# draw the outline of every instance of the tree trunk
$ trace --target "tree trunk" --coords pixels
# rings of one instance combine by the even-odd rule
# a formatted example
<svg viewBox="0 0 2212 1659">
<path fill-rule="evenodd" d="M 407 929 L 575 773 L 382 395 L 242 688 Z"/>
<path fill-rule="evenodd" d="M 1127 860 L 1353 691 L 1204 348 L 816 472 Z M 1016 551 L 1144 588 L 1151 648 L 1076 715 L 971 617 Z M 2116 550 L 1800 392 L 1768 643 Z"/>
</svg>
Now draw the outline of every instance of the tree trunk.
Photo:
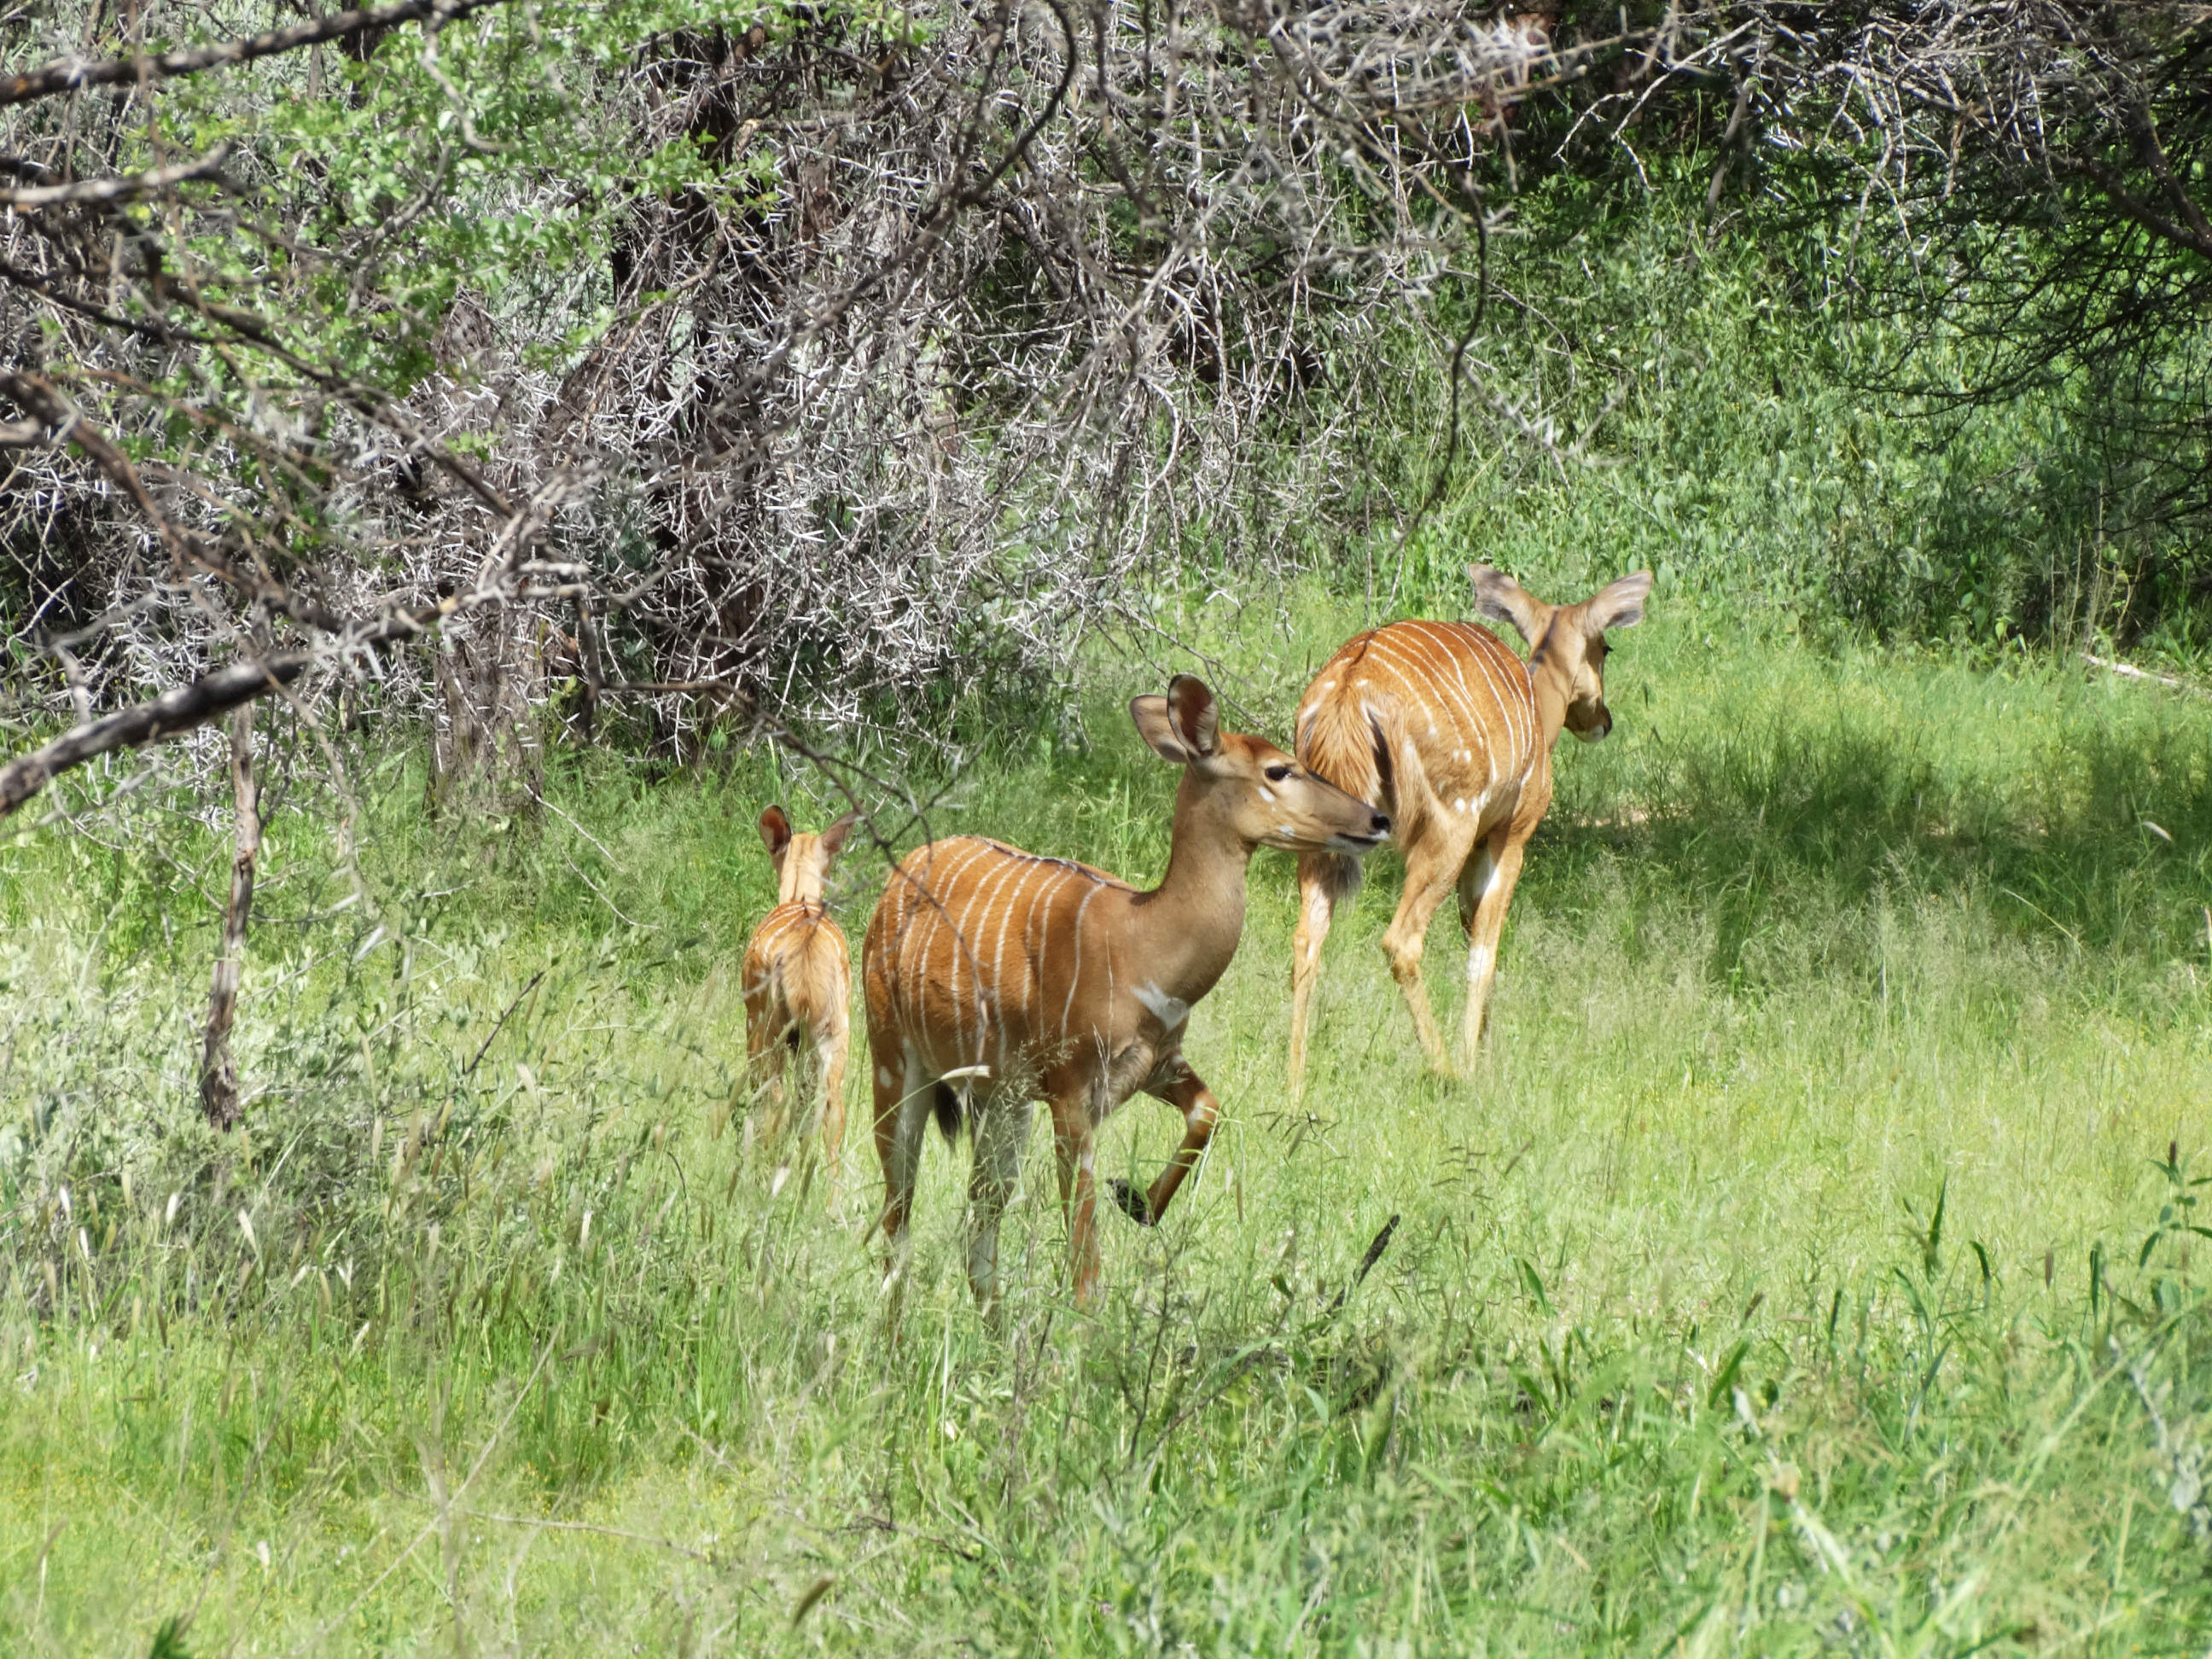
<svg viewBox="0 0 2212 1659">
<path fill-rule="evenodd" d="M 228 1037 L 234 1015 L 261 834 L 258 786 L 252 769 L 252 704 L 237 707 L 229 716 L 230 771 L 234 799 L 235 848 L 229 897 L 221 950 L 213 971 L 209 1015 L 200 1073 L 200 1093 L 204 1114 L 212 1126 L 226 1131 L 234 1128 L 241 1115 L 236 1067 L 229 1049 Z"/>
</svg>

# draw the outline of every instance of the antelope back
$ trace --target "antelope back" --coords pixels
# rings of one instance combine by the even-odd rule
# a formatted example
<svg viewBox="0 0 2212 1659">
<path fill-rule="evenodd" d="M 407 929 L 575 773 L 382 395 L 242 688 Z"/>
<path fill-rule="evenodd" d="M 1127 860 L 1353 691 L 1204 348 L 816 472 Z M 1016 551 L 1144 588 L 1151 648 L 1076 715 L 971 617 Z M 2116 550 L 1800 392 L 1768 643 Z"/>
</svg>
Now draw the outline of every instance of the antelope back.
<svg viewBox="0 0 2212 1659">
<path fill-rule="evenodd" d="M 764 1022 L 777 1027 L 804 1025 L 813 1030 L 842 1029 L 850 979 L 849 953 L 845 936 L 823 902 L 826 877 L 858 817 L 848 813 L 818 835 L 793 831 L 781 807 L 771 805 L 762 813 L 758 827 L 779 881 L 779 902 L 756 927 L 744 955 L 740 980 L 749 1025 Z"/>
<path fill-rule="evenodd" d="M 1526 781 L 1542 753 L 1534 690 L 1526 666 L 1494 634 L 1479 625 L 1407 620 L 1364 633 L 1349 641 L 1319 672 L 1297 711 L 1295 741 L 1299 759 L 1336 786 L 1386 808 L 1399 823 L 1401 838 L 1418 835 L 1429 811 L 1480 815 L 1485 804 Z"/>
<path fill-rule="evenodd" d="M 846 938 L 836 922 L 819 903 L 801 902 L 775 906 L 757 927 L 745 951 L 741 978 L 742 992 L 750 1013 L 757 1003 L 787 1008 L 794 1017 L 803 1018 L 843 1003 L 849 984 L 849 957 Z"/>
<path fill-rule="evenodd" d="M 894 1032 L 935 1072 L 988 1066 L 994 1078 L 1042 1075 L 1093 1037 L 1097 1000 L 1107 993 L 1118 975 L 1113 920 L 1124 918 L 1134 890 L 1086 865 L 1030 854 L 985 837 L 959 837 L 917 848 L 896 869 L 872 919 L 863 947 L 863 979 L 872 1027 Z"/>
</svg>

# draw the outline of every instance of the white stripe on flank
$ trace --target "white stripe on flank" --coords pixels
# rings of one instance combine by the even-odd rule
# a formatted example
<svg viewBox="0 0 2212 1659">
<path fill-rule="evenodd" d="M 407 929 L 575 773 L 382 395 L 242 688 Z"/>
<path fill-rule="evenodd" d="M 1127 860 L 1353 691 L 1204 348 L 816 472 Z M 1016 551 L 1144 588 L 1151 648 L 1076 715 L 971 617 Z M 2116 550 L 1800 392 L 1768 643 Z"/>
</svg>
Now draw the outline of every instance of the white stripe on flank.
<svg viewBox="0 0 2212 1659">
<path fill-rule="evenodd" d="M 1512 690 L 1511 706 L 1520 724 L 1521 764 L 1524 768 L 1534 762 L 1537 735 L 1536 713 L 1532 675 L 1525 664 L 1499 641 L 1492 639 L 1492 653 L 1500 665 L 1500 672 L 1507 678 Z"/>
<path fill-rule="evenodd" d="M 1000 908 L 1003 890 L 1025 874 L 1018 864 L 1000 854 L 965 892 L 959 916 L 959 931 L 969 949 L 969 968 L 980 1002 L 994 998 L 996 991 L 996 971 L 987 974 L 982 954 L 994 911 Z"/>
<path fill-rule="evenodd" d="M 1089 905 L 1097 896 L 1101 888 L 1095 886 L 1085 896 L 1073 922 L 1074 950 L 1068 988 L 1060 1023 L 1060 1035 L 1064 1040 L 1067 1034 L 1072 1009 L 1083 970 L 1084 925 Z"/>
<path fill-rule="evenodd" d="M 1028 942 L 1030 923 L 1025 921 L 1024 943 L 1031 975 L 1036 1006 L 1033 1012 L 1034 1020 L 1041 1029 L 1046 995 L 1045 970 L 1051 938 L 1050 925 L 1051 914 L 1068 884 L 1065 878 L 1051 883 L 1041 896 L 1041 903 L 1031 906 L 1030 915 L 1035 923 L 1036 942 Z"/>
<path fill-rule="evenodd" d="M 1473 639 L 1468 639 L 1468 653 L 1475 660 L 1475 669 L 1482 677 L 1482 684 L 1491 694 L 1491 702 L 1498 709 L 1498 720 L 1494 723 L 1505 730 L 1495 730 L 1490 748 L 1498 748 L 1498 738 L 1502 738 L 1515 748 L 1520 748 L 1520 732 L 1513 720 L 1513 698 L 1509 684 L 1501 684 L 1493 654 Z"/>
<path fill-rule="evenodd" d="M 1017 1018 L 1028 1026 L 1031 1005 L 1030 957 L 1017 940 L 1018 983 L 1009 986 L 1004 965 L 1004 951 L 1007 930 L 1018 909 L 1023 915 L 1026 932 L 1026 918 L 1034 907 L 1034 900 L 1029 897 L 1032 878 L 1040 878 L 1048 888 L 1054 883 L 1054 872 L 1033 866 L 1025 869 L 1006 901 L 994 946 L 994 966 L 999 1018 L 998 1044 L 1001 1072 L 1005 1070 L 1006 1048 L 1012 1023 Z"/>
<path fill-rule="evenodd" d="M 1503 649 L 1494 636 L 1483 630 L 1471 630 L 1466 646 L 1484 680 L 1498 716 L 1496 724 L 1504 729 L 1498 733 L 1517 750 L 1524 746 L 1516 717 L 1516 702 L 1510 680 L 1502 683 L 1495 655 Z"/>
<path fill-rule="evenodd" d="M 1445 633 L 1437 650 L 1451 665 L 1451 678 L 1460 688 L 1460 705 L 1466 708 L 1477 724 L 1481 718 L 1475 710 L 1475 687 L 1467 684 L 1467 655 L 1461 641 L 1450 633 Z M 1423 637 L 1428 639 L 1438 630 L 1431 630 L 1426 623 L 1419 623 Z"/>
<path fill-rule="evenodd" d="M 1455 671 L 1463 682 L 1470 662 L 1480 678 L 1492 708 L 1491 715 L 1477 724 L 1476 730 L 1494 726 L 1502 718 L 1510 726 L 1512 699 L 1499 681 L 1498 657 L 1502 647 L 1495 637 L 1484 629 L 1464 626 L 1451 629 L 1450 650 Z"/>
<path fill-rule="evenodd" d="M 1008 927 L 1017 908 L 1020 908 L 1031 878 L 1038 872 L 1033 867 L 1021 871 L 1012 891 L 1004 901 L 993 951 L 992 977 L 1002 1027 L 1005 1022 L 1008 1003 L 1004 970 L 1004 951 Z"/>
<path fill-rule="evenodd" d="M 1510 770 L 1523 773 L 1533 758 L 1534 712 L 1525 673 L 1500 641 L 1486 631 L 1479 631 L 1474 643 L 1478 661 L 1493 695 L 1498 712 L 1498 729 L 1494 735 L 1511 746 Z M 1494 740 L 1486 745 L 1488 779 L 1494 783 L 1499 766 L 1498 743 Z"/>
<path fill-rule="evenodd" d="M 931 975 L 928 960 L 940 932 L 950 930 L 948 971 L 941 976 L 951 997 L 953 1024 L 956 1044 L 966 1027 L 960 999 L 960 969 L 964 955 L 957 921 L 952 916 L 947 895 L 970 866 L 987 854 L 989 843 L 975 841 L 966 845 L 957 865 L 948 860 L 941 875 L 933 872 L 925 889 L 930 927 L 914 958 L 917 1011 L 926 1015 L 925 993 Z"/>
<path fill-rule="evenodd" d="M 1042 1014 L 1043 950 L 1041 921 L 1048 915 L 1058 894 L 1066 883 L 1065 876 L 1048 871 L 1042 875 L 1036 892 L 1024 907 L 1016 946 L 1018 955 L 1018 968 L 1023 976 L 1023 1007 L 1032 1030 Z M 1039 934 L 1036 943 L 1032 943 L 1032 933 Z"/>
<path fill-rule="evenodd" d="M 975 1024 L 974 1045 L 976 1063 L 982 1063 L 984 1048 L 998 1011 L 1000 999 L 995 963 L 987 980 L 981 952 L 984 935 L 989 927 L 991 915 L 1006 885 L 1024 873 L 1018 863 L 1004 857 L 1004 849 L 994 848 L 1000 854 L 1000 860 L 970 889 L 961 915 L 960 933 L 967 948 L 969 967 L 975 988 Z"/>
<path fill-rule="evenodd" d="M 1449 639 L 1438 642 L 1435 630 L 1427 623 L 1413 623 L 1404 625 L 1428 648 L 1424 653 L 1429 678 L 1436 689 L 1453 696 L 1465 717 L 1462 724 L 1480 728 L 1481 717 L 1473 689 L 1465 678 L 1464 665 L 1458 653 L 1450 649 Z M 1449 666 L 1452 681 L 1445 683 L 1440 668 Z"/>
<path fill-rule="evenodd" d="M 1408 701 L 1453 718 L 1457 732 L 1482 732 L 1486 725 L 1474 688 L 1467 680 L 1462 661 L 1447 649 L 1433 648 L 1426 653 L 1430 659 L 1428 674 L 1407 685 Z"/>
</svg>

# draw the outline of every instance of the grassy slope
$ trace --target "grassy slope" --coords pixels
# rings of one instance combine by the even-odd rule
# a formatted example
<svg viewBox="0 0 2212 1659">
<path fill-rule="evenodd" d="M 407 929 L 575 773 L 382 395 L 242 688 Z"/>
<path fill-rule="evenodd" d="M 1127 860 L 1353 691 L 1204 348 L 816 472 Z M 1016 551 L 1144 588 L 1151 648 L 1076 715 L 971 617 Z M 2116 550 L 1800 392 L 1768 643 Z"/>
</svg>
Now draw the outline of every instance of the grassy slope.
<svg viewBox="0 0 2212 1659">
<path fill-rule="evenodd" d="M 1395 891 L 1389 858 L 1333 943 L 1307 1109 L 1282 1099 L 1290 864 L 1261 854 L 1244 951 L 1194 1022 L 1190 1054 L 1228 1108 L 1210 1163 L 1156 1233 L 1108 1221 L 1105 1306 L 1086 1322 L 1060 1304 L 1061 1239 L 1043 1133 L 1006 1243 L 1017 1291 L 1009 1341 L 982 1334 L 958 1270 L 962 1155 L 928 1154 L 906 1340 L 882 1342 L 866 1228 L 876 1173 L 864 1133 L 850 1146 L 836 1217 L 810 1170 L 770 1196 L 770 1164 L 722 1128 L 741 1036 L 732 964 L 769 886 L 749 821 L 776 785 L 750 759 L 720 781 L 560 780 L 557 815 L 477 842 L 414 816 L 398 775 L 367 782 L 366 899 L 346 907 L 326 826 L 280 819 L 243 1018 L 243 1072 L 266 1089 L 241 1148 L 215 1148 L 188 1113 L 191 1040 L 213 926 L 161 854 L 211 870 L 215 844 L 149 811 L 124 854 L 37 836 L 0 852 L 9 938 L 0 947 L 0 1646 L 29 1653 L 143 1652 L 160 1620 L 193 1609 L 193 1653 L 784 1650 L 1734 1651 L 2194 1650 L 2212 1620 L 2202 1520 L 2175 1507 L 2211 1427 L 2212 1345 L 2180 1239 L 2136 1261 L 2170 1185 L 2151 1160 L 2201 1144 L 2212 1086 L 2203 904 L 2212 896 L 2212 716 L 2183 698 L 2032 666 L 1982 676 L 1900 655 L 1808 656 L 1664 605 L 1613 656 L 1614 739 L 1561 756 L 1562 792 L 1516 901 L 1488 1056 L 1468 1085 L 1423 1077 L 1375 943 Z M 963 783 L 938 821 L 1157 875 L 1171 777 L 1102 706 L 1091 744 Z M 1352 619 L 1317 599 L 1275 629 L 1210 623 L 1247 705 L 1276 712 Z M 1151 1170 L 1171 1144 L 1169 1115 L 1141 1100 L 1115 1120 L 1106 1162 Z M 1373 1276 L 1331 1312 L 1368 1240 L 1393 1212 L 1403 1220 Z M 1447 913 L 1429 957 L 1449 1019 L 1458 937 Z M 856 938 L 872 883 L 856 859 L 843 906 Z"/>
</svg>

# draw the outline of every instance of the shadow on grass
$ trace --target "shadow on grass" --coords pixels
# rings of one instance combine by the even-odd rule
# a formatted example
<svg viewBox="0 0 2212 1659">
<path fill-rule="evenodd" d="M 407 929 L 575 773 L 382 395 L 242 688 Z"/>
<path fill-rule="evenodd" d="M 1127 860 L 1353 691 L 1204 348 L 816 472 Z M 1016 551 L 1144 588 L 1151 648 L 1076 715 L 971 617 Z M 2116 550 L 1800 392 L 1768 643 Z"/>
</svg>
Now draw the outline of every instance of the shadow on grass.
<svg viewBox="0 0 2212 1659">
<path fill-rule="evenodd" d="M 1894 734 L 1779 717 L 1693 748 L 1653 743 L 1632 763 L 1611 810 L 1554 809 L 1532 849 L 1528 891 L 1544 909 L 1569 908 L 1601 883 L 1623 884 L 1640 911 L 1693 909 L 1708 917 L 1714 935 L 1708 969 L 1718 979 L 1745 977 L 1750 942 L 1778 927 L 1821 928 L 1877 904 L 1934 899 L 1984 913 L 2013 934 L 2082 952 L 2149 963 L 2202 957 L 2212 889 L 2212 749 L 2203 735 L 2171 725 L 2124 732 L 2075 730 L 2040 763 L 1996 779 L 1962 781 Z"/>
</svg>

